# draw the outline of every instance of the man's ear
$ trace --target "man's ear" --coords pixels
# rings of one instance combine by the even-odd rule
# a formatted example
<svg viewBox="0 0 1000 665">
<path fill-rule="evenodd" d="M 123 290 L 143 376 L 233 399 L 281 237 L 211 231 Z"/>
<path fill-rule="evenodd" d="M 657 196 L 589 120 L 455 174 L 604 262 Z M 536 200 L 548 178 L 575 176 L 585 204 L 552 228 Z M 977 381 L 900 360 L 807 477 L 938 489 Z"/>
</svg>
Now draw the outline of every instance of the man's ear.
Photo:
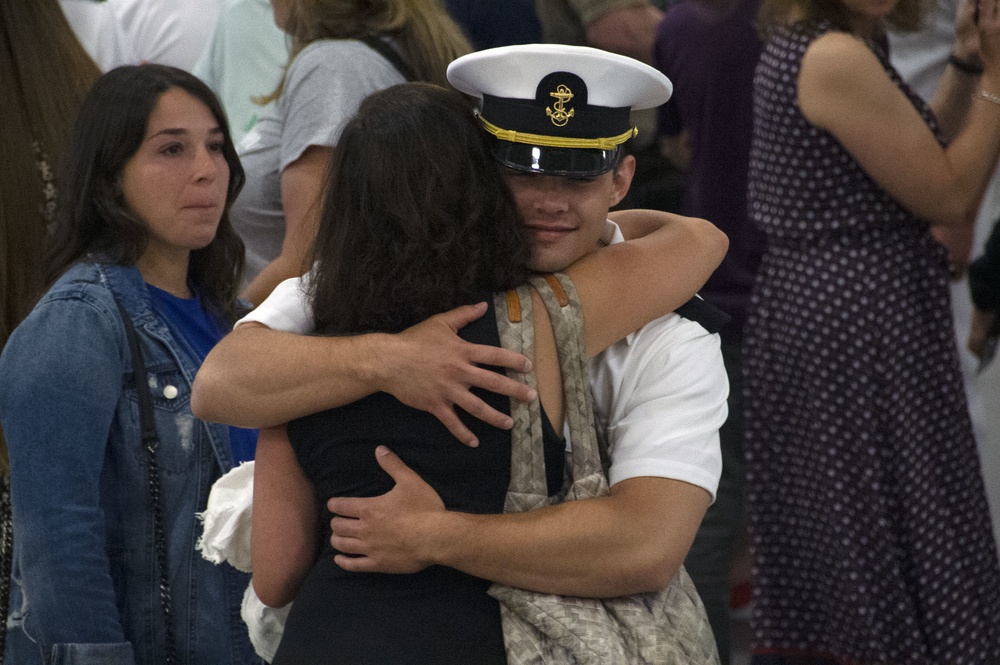
<svg viewBox="0 0 1000 665">
<path fill-rule="evenodd" d="M 625 155 L 619 164 L 613 172 L 612 193 L 610 201 L 609 208 L 613 207 L 619 203 L 627 194 L 629 190 L 631 182 L 635 173 L 636 161 L 632 155 Z"/>
</svg>

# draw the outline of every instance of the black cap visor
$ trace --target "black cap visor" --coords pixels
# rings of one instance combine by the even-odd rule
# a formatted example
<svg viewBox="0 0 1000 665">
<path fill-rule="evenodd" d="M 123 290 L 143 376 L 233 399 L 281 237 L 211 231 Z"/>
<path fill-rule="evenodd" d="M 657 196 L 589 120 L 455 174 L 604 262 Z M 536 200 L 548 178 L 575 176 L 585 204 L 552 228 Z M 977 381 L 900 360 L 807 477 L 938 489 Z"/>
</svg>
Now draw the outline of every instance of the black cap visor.
<svg viewBox="0 0 1000 665">
<path fill-rule="evenodd" d="M 597 176 L 607 172 L 616 166 L 620 160 L 622 152 L 622 145 L 609 150 L 582 148 L 557 148 L 505 141 L 491 136 L 489 140 L 492 153 L 495 159 L 508 168 L 525 172 L 559 176 L 588 177 Z"/>
</svg>

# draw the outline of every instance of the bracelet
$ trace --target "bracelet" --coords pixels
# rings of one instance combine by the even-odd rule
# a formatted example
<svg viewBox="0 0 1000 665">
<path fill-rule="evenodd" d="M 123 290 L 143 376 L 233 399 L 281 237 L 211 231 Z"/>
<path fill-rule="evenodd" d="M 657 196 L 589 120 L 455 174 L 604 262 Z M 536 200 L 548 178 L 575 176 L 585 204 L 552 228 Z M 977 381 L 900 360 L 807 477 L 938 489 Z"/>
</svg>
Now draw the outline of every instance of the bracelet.
<svg viewBox="0 0 1000 665">
<path fill-rule="evenodd" d="M 981 75 L 984 71 L 984 66 L 960 58 L 954 54 L 950 54 L 946 62 L 951 65 L 964 74 L 971 76 L 976 76 Z"/>
<path fill-rule="evenodd" d="M 978 92 L 978 97 L 979 97 L 996 105 L 1000 106 L 1000 95 L 998 95 L 982 90 Z"/>
</svg>

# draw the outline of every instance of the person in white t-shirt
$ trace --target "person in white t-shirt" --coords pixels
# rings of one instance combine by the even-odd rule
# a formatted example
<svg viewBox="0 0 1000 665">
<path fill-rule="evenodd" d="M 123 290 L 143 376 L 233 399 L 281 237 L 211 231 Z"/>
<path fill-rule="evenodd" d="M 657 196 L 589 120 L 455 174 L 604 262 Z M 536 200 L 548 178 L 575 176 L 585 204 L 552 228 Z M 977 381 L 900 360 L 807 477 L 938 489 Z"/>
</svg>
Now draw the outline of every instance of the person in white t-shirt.
<svg viewBox="0 0 1000 665">
<path fill-rule="evenodd" d="M 66 18 L 83 47 L 102 71 L 106 71 L 120 65 L 129 64 L 129 59 L 123 47 L 123 36 L 114 16 L 109 2 L 97 2 L 93 0 L 58 0 Z"/>
<path fill-rule="evenodd" d="M 215 27 L 223 0 L 110 0 L 101 3 L 90 0 L 60 0 L 63 10 L 82 43 L 100 67 L 106 71 L 122 65 L 134 65 L 148 62 L 173 66 L 192 72 Z"/>
</svg>

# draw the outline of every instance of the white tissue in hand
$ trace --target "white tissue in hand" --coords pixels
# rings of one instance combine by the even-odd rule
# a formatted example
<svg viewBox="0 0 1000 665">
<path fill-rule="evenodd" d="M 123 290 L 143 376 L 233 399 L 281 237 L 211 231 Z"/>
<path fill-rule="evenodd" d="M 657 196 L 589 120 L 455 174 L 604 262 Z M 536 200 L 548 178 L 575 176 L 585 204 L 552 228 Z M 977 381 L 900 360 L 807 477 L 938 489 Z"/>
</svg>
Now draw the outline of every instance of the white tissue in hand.
<svg viewBox="0 0 1000 665">
<path fill-rule="evenodd" d="M 251 572 L 250 551 L 254 461 L 242 464 L 226 473 L 213 484 L 208 500 L 206 510 L 198 515 L 204 525 L 203 534 L 196 545 L 204 558 L 216 564 L 226 561 L 235 568 L 243 572 Z"/>
</svg>

